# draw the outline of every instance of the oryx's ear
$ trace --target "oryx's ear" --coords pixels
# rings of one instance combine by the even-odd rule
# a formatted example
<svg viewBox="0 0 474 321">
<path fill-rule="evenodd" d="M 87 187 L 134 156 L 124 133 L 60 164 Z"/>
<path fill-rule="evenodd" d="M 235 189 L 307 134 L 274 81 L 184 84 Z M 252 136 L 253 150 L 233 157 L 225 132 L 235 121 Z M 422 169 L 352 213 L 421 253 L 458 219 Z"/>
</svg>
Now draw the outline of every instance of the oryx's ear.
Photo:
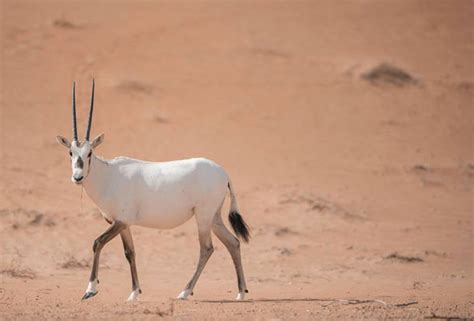
<svg viewBox="0 0 474 321">
<path fill-rule="evenodd" d="M 56 138 L 57 142 L 66 147 L 69 148 L 71 147 L 71 144 L 68 139 L 67 139 L 62 136 L 58 135 Z"/>
<path fill-rule="evenodd" d="M 104 134 L 101 134 L 99 135 L 93 140 L 91 144 L 92 148 L 96 148 L 99 145 L 104 141 Z"/>
</svg>

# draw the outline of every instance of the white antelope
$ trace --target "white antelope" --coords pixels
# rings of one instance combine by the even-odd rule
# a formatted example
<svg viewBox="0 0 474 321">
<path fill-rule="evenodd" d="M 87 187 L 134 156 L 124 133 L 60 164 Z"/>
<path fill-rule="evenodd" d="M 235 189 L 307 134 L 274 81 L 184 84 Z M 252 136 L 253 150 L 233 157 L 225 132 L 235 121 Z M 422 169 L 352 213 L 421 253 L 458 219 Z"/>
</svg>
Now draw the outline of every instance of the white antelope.
<svg viewBox="0 0 474 321">
<path fill-rule="evenodd" d="M 231 199 L 229 221 L 236 235 L 247 243 L 249 236 L 248 226 L 239 213 L 235 195 L 229 177 L 221 166 L 207 159 L 199 158 L 166 162 L 150 162 L 123 157 L 106 160 L 96 156 L 94 150 L 104 139 L 104 134 L 99 135 L 91 142 L 89 138 L 91 129 L 94 100 L 94 81 L 85 138 L 83 142 L 78 141 L 76 118 L 75 82 L 73 86 L 72 114 L 73 118 L 73 142 L 61 136 L 57 136 L 57 141 L 68 148 L 72 166 L 72 181 L 76 184 L 82 184 L 89 197 L 95 202 L 110 227 L 93 242 L 93 264 L 88 286 L 82 300 L 92 297 L 97 294 L 99 258 L 102 247 L 120 233 L 123 244 L 125 255 L 130 265 L 132 281 L 132 292 L 127 300 L 135 301 L 141 292 L 135 261 L 135 254 L 130 226 L 134 225 L 162 229 L 170 229 L 180 226 L 194 216 L 197 224 L 200 247 L 200 255 L 196 270 L 190 281 L 179 295 L 178 299 L 186 299 L 191 295 L 198 279 L 213 251 L 211 229 L 229 251 L 236 269 L 238 288 L 237 300 L 242 300 L 247 292 L 240 252 L 240 242 L 225 226 L 221 217 L 221 210 L 228 188 Z"/>
</svg>

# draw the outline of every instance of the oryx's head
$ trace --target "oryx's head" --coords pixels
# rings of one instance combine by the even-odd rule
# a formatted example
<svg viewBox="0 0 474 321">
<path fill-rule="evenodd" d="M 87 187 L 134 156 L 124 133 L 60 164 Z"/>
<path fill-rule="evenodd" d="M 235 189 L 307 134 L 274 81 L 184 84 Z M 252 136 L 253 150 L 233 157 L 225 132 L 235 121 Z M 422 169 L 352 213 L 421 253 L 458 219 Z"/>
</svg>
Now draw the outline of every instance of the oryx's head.
<svg viewBox="0 0 474 321">
<path fill-rule="evenodd" d="M 76 111 L 75 88 L 75 83 L 73 84 L 72 101 L 72 116 L 73 138 L 72 142 L 61 136 L 57 136 L 57 141 L 61 144 L 68 148 L 72 166 L 72 177 L 71 179 L 75 184 L 82 184 L 89 174 L 92 154 L 95 147 L 102 143 L 104 139 L 104 135 L 102 134 L 98 136 L 90 143 L 89 139 L 92 122 L 94 99 L 94 81 L 93 79 L 91 101 L 88 121 L 84 141 L 80 142 L 78 139 L 77 130 Z"/>
</svg>

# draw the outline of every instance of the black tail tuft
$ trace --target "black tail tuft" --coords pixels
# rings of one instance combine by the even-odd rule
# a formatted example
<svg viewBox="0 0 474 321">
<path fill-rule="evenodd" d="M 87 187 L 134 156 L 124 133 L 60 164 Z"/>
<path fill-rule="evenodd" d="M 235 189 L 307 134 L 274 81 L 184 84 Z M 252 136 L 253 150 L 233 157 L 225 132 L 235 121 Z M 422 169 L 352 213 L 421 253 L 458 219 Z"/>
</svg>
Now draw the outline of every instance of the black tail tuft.
<svg viewBox="0 0 474 321">
<path fill-rule="evenodd" d="M 237 236 L 243 240 L 243 241 L 248 242 L 250 238 L 249 228 L 248 226 L 242 217 L 238 212 L 231 212 L 229 215 L 229 221 L 233 229 Z"/>
</svg>

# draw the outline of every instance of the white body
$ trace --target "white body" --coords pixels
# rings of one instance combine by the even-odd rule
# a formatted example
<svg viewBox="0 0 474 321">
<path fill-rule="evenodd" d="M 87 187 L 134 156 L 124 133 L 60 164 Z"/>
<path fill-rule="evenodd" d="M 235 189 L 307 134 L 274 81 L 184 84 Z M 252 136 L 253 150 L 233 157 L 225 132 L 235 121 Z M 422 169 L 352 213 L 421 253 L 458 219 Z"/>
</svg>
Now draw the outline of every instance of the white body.
<svg viewBox="0 0 474 321">
<path fill-rule="evenodd" d="M 193 294 L 194 287 L 202 271 L 213 252 L 211 230 L 224 245 L 231 255 L 236 271 L 239 292 L 236 299 L 244 299 L 247 290 L 242 266 L 239 241 L 225 226 L 221 217 L 222 205 L 228 189 L 231 197 L 229 220 L 235 233 L 247 242 L 250 236 L 248 227 L 238 211 L 235 194 L 228 176 L 220 166 L 209 160 L 202 158 L 197 158 L 167 162 L 150 162 L 123 157 L 107 160 L 95 156 L 94 149 L 104 141 L 103 133 L 90 141 L 90 134 L 94 102 L 94 83 L 93 81 L 90 111 L 84 142 L 78 140 L 76 115 L 75 84 L 73 86 L 73 142 L 62 136 L 57 136 L 57 141 L 68 149 L 71 162 L 72 172 L 71 180 L 76 184 L 82 184 L 89 196 L 99 208 L 102 214 L 110 224 L 109 228 L 94 241 L 93 247 L 94 257 L 88 286 L 82 300 L 89 299 L 97 294 L 98 274 L 101 249 L 114 237 L 121 235 L 125 255 L 130 265 L 132 280 L 132 292 L 129 297 L 129 301 L 135 301 L 141 292 L 136 265 L 134 248 L 130 225 L 137 225 L 154 228 L 169 229 L 179 226 L 195 215 L 197 225 L 200 248 L 200 254 L 196 272 L 177 298 L 184 299 Z"/>
<path fill-rule="evenodd" d="M 170 229 L 181 225 L 195 214 L 198 222 L 207 223 L 211 221 L 224 200 L 229 183 L 229 179 L 223 168 L 212 161 L 202 158 L 197 158 L 167 162 L 148 162 L 124 157 L 120 157 L 107 161 L 93 155 L 91 159 L 90 170 L 87 180 L 83 184 L 87 193 L 100 209 L 105 218 L 111 221 L 120 221 L 129 225 L 135 225 L 163 229 Z"/>
</svg>

